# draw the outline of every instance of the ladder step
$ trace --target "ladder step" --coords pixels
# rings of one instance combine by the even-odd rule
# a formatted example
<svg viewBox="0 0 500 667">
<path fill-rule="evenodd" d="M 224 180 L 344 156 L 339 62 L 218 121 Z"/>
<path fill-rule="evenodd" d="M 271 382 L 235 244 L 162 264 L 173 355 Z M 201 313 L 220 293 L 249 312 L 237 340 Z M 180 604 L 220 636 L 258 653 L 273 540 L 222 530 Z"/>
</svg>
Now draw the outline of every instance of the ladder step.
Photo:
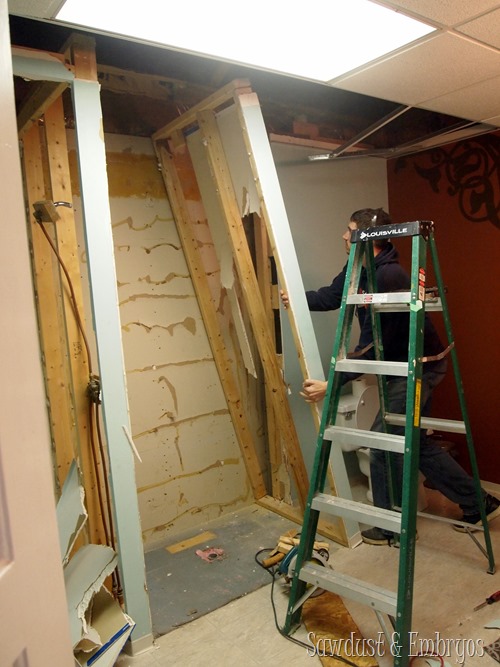
<svg viewBox="0 0 500 667">
<path fill-rule="evenodd" d="M 375 311 L 384 312 L 409 312 L 409 304 L 387 303 L 377 303 L 373 305 Z M 437 298 L 438 299 L 426 300 L 425 303 L 425 312 L 441 312 L 443 309 L 441 299 Z"/>
<path fill-rule="evenodd" d="M 411 300 L 411 291 L 406 292 L 372 293 L 356 293 L 347 296 L 346 303 L 349 304 L 363 305 L 372 304 L 386 304 L 390 303 L 395 304 L 408 304 Z"/>
<path fill-rule="evenodd" d="M 385 361 L 353 359 L 341 359 L 336 361 L 335 368 L 336 371 L 342 371 L 358 373 L 362 374 L 366 373 L 371 374 L 400 376 L 408 376 L 408 362 Z"/>
<path fill-rule="evenodd" d="M 337 426 L 333 426 L 326 427 L 323 438 L 324 440 L 332 441 L 332 444 L 341 445 L 345 451 L 349 451 L 354 447 L 365 447 L 400 453 L 404 453 L 405 437 L 402 435 L 397 435 L 366 430 Z"/>
<path fill-rule="evenodd" d="M 376 311 L 389 312 L 404 312 L 409 311 L 409 305 L 411 301 L 411 291 L 404 292 L 376 293 L 363 293 L 352 294 L 347 296 L 346 303 L 352 305 L 372 305 Z M 442 311 L 442 302 L 440 297 L 430 298 L 425 300 L 425 307 L 426 311 Z"/>
<path fill-rule="evenodd" d="M 321 567 L 308 562 L 301 568 L 299 578 L 308 583 L 319 587 L 344 597 L 370 606 L 377 611 L 396 617 L 397 597 L 393 592 L 334 571 L 327 567 Z"/>
<path fill-rule="evenodd" d="M 466 434 L 465 422 L 461 421 L 433 418 L 421 418 L 420 424 L 422 428 L 454 433 Z M 406 416 L 401 414 L 387 413 L 385 417 L 386 422 L 391 425 L 405 426 L 406 422 Z"/>
<path fill-rule="evenodd" d="M 397 533 L 401 533 L 401 514 L 394 511 L 376 507 L 372 505 L 322 493 L 318 493 L 314 498 L 311 505 L 312 509 L 332 515 L 336 516 L 340 516 Z"/>
</svg>

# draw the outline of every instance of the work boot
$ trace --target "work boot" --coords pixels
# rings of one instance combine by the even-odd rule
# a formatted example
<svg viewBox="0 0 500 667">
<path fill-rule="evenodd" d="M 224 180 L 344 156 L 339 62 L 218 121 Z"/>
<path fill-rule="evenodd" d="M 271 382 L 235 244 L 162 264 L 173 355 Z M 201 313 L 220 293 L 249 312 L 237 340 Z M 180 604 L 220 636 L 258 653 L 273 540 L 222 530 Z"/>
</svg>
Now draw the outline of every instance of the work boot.
<svg viewBox="0 0 500 667">
<path fill-rule="evenodd" d="M 384 533 L 379 527 L 374 527 L 369 529 L 362 531 L 361 532 L 362 541 L 368 544 L 380 546 L 392 546 L 394 543 L 394 533 Z"/>
<path fill-rule="evenodd" d="M 400 539 L 399 535 L 395 535 L 392 533 L 387 533 L 377 527 L 375 527 L 361 532 L 362 539 L 365 543 L 378 546 L 393 546 L 396 548 L 400 548 Z M 416 530 L 415 537 L 415 541 L 418 540 L 418 533 Z"/>
<path fill-rule="evenodd" d="M 459 524 L 453 524 L 453 529 L 459 532 L 475 531 L 482 527 L 482 522 L 480 513 L 479 511 L 469 514 L 464 514 L 461 520 L 471 525 L 466 527 Z M 500 500 L 490 494 L 486 494 L 484 502 L 485 502 L 485 508 L 486 518 L 488 522 L 500 515 Z"/>
</svg>

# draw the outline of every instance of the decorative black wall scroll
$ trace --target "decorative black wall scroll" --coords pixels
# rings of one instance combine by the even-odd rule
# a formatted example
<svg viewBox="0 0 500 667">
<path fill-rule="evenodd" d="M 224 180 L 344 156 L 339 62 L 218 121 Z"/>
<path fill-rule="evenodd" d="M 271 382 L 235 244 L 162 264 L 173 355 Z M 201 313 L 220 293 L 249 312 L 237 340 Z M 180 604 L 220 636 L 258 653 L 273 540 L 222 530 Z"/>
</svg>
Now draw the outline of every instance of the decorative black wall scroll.
<svg viewBox="0 0 500 667">
<path fill-rule="evenodd" d="M 471 222 L 490 222 L 500 229 L 500 136 L 488 134 L 458 142 L 450 148 L 435 148 L 416 155 L 398 158 L 394 167 L 395 174 L 412 164 L 419 176 L 427 180 L 435 193 L 439 193 L 441 188 L 446 190 L 449 195 L 458 198 L 459 209 L 464 217 Z"/>
</svg>

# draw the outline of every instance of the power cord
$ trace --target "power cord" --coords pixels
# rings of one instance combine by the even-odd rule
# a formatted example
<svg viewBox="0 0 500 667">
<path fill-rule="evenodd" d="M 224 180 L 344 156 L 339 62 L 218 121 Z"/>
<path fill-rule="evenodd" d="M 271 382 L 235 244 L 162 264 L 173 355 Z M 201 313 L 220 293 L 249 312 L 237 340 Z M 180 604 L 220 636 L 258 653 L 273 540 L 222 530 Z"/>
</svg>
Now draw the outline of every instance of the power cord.
<svg viewBox="0 0 500 667">
<path fill-rule="evenodd" d="M 275 549 L 270 548 L 263 548 L 256 553 L 254 557 L 257 564 L 270 574 L 272 578 L 271 591 L 271 603 L 275 625 L 281 636 L 295 644 L 296 644 L 310 651 L 315 646 L 292 637 L 285 633 L 283 628 L 279 625 L 274 597 L 274 589 L 277 575 L 279 571 L 279 563 L 275 566 L 265 567 L 259 559 L 259 555 L 263 553 L 269 553 Z M 337 653 L 328 656 L 336 659 L 352 667 L 358 667 L 355 663 L 342 656 Z"/>
</svg>

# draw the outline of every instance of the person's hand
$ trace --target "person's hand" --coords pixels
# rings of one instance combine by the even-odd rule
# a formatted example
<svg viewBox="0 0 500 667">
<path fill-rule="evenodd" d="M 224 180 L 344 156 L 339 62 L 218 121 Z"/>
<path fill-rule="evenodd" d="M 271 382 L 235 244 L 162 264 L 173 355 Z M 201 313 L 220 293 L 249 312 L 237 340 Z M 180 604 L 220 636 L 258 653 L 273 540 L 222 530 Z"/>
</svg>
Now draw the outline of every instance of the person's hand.
<svg viewBox="0 0 500 667">
<path fill-rule="evenodd" d="M 303 383 L 303 391 L 299 393 L 308 403 L 315 403 L 321 401 L 324 397 L 326 393 L 327 387 L 327 381 L 323 381 L 311 379 L 306 379 Z"/>
<path fill-rule="evenodd" d="M 289 300 L 288 295 L 284 290 L 280 290 L 280 297 L 284 308 L 287 309 L 289 305 Z"/>
</svg>

